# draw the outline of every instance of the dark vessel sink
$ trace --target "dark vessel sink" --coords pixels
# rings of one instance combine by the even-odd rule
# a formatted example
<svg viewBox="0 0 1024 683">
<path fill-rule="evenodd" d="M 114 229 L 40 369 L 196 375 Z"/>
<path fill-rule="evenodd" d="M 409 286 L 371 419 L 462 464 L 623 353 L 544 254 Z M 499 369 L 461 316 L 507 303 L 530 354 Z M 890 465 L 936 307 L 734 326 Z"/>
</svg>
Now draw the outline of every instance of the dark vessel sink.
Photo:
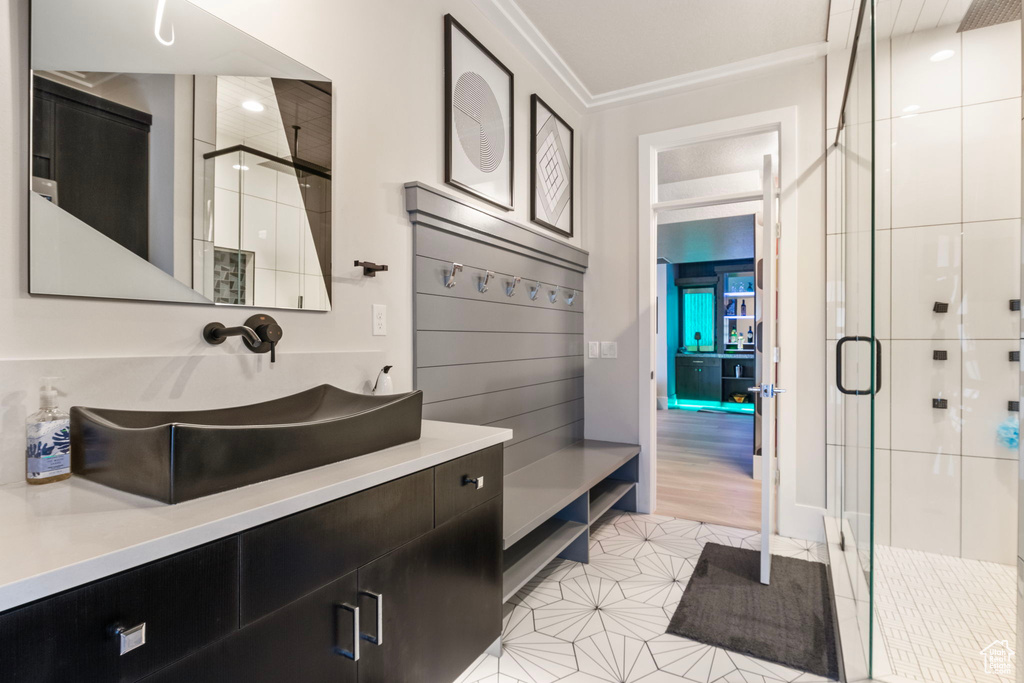
<svg viewBox="0 0 1024 683">
<path fill-rule="evenodd" d="M 71 441 L 72 469 L 75 474 L 118 489 L 168 503 L 176 503 L 340 461 L 421 438 L 422 392 L 379 396 L 350 393 L 327 384 L 291 396 L 256 404 L 215 410 L 168 412 L 114 410 L 79 407 L 71 408 Z"/>
</svg>

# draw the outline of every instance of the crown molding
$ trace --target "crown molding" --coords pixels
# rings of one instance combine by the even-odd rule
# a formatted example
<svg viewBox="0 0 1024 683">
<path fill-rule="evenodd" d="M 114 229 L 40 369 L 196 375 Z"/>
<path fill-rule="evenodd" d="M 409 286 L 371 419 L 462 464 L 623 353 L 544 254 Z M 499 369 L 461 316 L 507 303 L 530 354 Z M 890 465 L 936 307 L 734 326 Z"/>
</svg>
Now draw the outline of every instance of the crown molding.
<svg viewBox="0 0 1024 683">
<path fill-rule="evenodd" d="M 660 97 L 746 77 L 758 72 L 786 65 L 812 61 L 828 54 L 828 43 L 823 41 L 780 51 L 736 62 L 594 95 L 591 92 L 519 7 L 514 0 L 474 0 L 474 3 L 499 30 L 532 63 L 581 111 L 588 111 Z"/>
</svg>

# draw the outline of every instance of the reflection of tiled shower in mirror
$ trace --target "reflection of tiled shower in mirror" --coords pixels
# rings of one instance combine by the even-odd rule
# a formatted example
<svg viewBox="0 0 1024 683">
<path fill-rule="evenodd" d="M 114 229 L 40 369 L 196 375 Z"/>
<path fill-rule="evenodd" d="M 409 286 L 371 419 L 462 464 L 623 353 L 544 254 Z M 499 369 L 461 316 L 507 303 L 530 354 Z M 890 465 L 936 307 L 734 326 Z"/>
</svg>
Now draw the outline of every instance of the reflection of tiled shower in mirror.
<svg viewBox="0 0 1024 683">
<path fill-rule="evenodd" d="M 331 96 L 329 83 L 259 77 L 197 76 L 195 85 L 196 229 L 194 248 L 196 288 L 218 303 L 329 310 L 330 234 Z"/>
</svg>

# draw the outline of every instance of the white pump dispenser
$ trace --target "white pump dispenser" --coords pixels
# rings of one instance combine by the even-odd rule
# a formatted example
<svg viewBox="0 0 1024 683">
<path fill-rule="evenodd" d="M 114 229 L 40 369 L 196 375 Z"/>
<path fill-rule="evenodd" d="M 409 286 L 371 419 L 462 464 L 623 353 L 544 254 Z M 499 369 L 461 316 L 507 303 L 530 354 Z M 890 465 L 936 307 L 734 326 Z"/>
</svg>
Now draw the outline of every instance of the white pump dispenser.
<svg viewBox="0 0 1024 683">
<path fill-rule="evenodd" d="M 389 395 L 393 393 L 393 382 L 389 372 L 393 366 L 387 364 L 379 373 L 372 392 L 373 395 Z"/>
<path fill-rule="evenodd" d="M 26 480 L 31 484 L 44 484 L 69 478 L 71 474 L 70 467 L 70 434 L 69 415 L 58 408 L 58 393 L 53 385 L 56 377 L 44 377 L 40 396 L 40 410 L 27 419 Z"/>
</svg>

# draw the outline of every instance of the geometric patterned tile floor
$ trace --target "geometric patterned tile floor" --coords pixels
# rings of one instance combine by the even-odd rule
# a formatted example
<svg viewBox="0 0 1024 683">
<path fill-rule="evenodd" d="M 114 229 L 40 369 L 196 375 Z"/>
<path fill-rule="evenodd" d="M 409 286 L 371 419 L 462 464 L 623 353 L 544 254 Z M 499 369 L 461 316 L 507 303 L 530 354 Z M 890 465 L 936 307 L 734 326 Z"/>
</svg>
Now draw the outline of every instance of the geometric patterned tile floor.
<svg viewBox="0 0 1024 683">
<path fill-rule="evenodd" d="M 1015 677 L 985 674 L 980 651 L 994 641 L 1005 639 L 1015 649 L 1016 613 L 1016 567 L 878 545 L 875 549 L 875 610 L 892 670 L 901 678 L 928 683 L 995 682 L 1013 683 Z"/>
<path fill-rule="evenodd" d="M 707 541 L 759 550 L 760 536 L 757 532 L 654 515 L 645 515 L 611 510 L 591 528 L 589 564 L 555 559 L 505 605 L 501 658 L 483 655 L 455 683 L 821 683 L 827 679 L 665 633 L 701 552 Z M 827 563 L 826 545 L 774 536 L 772 553 Z"/>
</svg>

